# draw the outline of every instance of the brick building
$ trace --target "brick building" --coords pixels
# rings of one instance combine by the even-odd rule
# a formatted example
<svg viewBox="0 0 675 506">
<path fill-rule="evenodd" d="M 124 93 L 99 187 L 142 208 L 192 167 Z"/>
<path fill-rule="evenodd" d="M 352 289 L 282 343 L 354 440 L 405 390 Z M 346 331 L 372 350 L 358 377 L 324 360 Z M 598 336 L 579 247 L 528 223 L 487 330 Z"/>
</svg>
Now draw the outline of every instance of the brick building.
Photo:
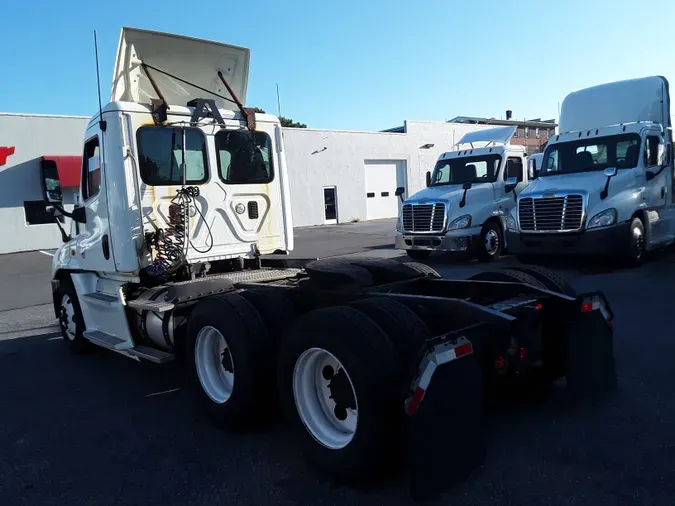
<svg viewBox="0 0 675 506">
<path fill-rule="evenodd" d="M 510 144 L 521 145 L 526 147 L 528 155 L 544 151 L 546 145 L 549 138 L 555 134 L 555 130 L 557 126 L 554 119 L 546 120 L 542 120 L 538 118 L 530 120 L 520 120 L 512 119 L 512 115 L 511 111 L 506 111 L 506 119 L 459 116 L 447 121 L 450 123 L 458 123 L 482 125 L 507 126 L 517 126 L 517 130 Z"/>
</svg>

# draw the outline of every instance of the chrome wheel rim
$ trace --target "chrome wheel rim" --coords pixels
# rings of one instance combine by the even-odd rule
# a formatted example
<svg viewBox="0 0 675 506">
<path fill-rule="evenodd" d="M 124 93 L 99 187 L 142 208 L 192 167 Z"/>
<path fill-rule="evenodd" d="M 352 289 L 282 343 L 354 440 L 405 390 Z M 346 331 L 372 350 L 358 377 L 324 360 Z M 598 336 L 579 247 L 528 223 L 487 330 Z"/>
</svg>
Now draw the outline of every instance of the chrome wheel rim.
<svg viewBox="0 0 675 506">
<path fill-rule="evenodd" d="M 632 233 L 633 251 L 635 259 L 639 259 L 642 255 L 644 250 L 644 235 L 641 229 L 637 227 L 634 227 Z"/>
<path fill-rule="evenodd" d="M 234 365 L 231 352 L 227 342 L 219 330 L 211 326 L 205 326 L 198 332 L 195 344 L 195 366 L 201 386 L 204 391 L 213 402 L 220 404 L 227 402 L 232 394 L 234 383 Z"/>
<path fill-rule="evenodd" d="M 490 256 L 494 256 L 497 252 L 499 248 L 499 236 L 496 230 L 491 229 L 487 231 L 485 237 L 485 241 L 484 243 L 486 251 Z"/>
<path fill-rule="evenodd" d="M 75 309 L 72 300 L 68 294 L 64 294 L 61 299 L 59 323 L 64 335 L 69 341 L 73 341 L 76 336 L 76 332 Z"/>
<path fill-rule="evenodd" d="M 321 348 L 311 348 L 302 353 L 296 362 L 293 375 L 293 393 L 297 411 L 304 425 L 312 437 L 320 444 L 329 449 L 336 450 L 346 447 L 353 439 L 358 426 L 358 402 L 352 381 L 342 363 L 331 353 Z"/>
</svg>

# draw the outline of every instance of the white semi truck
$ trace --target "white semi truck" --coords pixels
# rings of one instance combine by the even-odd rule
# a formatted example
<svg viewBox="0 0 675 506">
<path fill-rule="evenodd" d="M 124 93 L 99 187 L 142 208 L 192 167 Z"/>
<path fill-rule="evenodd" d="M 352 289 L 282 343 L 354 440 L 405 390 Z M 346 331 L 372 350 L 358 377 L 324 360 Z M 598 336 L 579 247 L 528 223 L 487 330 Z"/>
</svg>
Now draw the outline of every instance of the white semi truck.
<svg viewBox="0 0 675 506">
<path fill-rule="evenodd" d="M 527 186 L 529 179 L 526 151 L 523 146 L 508 144 L 517 127 L 500 127 L 467 133 L 456 145 L 457 149 L 440 155 L 432 174 L 428 171 L 426 188 L 408 198 L 402 205 L 396 228 L 395 241 L 396 248 L 405 250 L 410 257 L 417 260 L 427 258 L 432 251 L 440 251 L 469 253 L 486 262 L 498 259 L 504 249 L 506 217 L 515 206 L 514 189 L 516 194 Z M 514 178 L 515 184 L 507 184 L 508 178 Z M 404 189 L 399 187 L 396 194 L 402 194 Z"/>
<path fill-rule="evenodd" d="M 518 207 L 512 210 L 507 221 L 509 250 L 528 262 L 535 255 L 604 255 L 636 265 L 642 262 L 645 252 L 673 243 L 675 236 L 675 204 L 673 200 L 673 158 L 669 84 L 664 77 L 647 77 L 596 86 L 571 93 L 563 101 L 558 135 L 551 137 L 546 148 L 537 180 L 518 195 Z"/>
<path fill-rule="evenodd" d="M 577 295 L 568 284 L 545 270 L 527 267 L 490 273 L 489 279 L 443 280 L 428 266 L 367 259 L 311 261 L 295 269 L 287 262 L 266 259 L 265 254 L 289 252 L 293 246 L 290 199 L 282 133 L 278 119 L 245 108 L 249 61 L 248 49 L 162 33 L 126 28 L 122 29 L 110 101 L 92 119 L 86 131 L 79 203 L 72 212 L 73 227 L 54 257 L 52 286 L 55 312 L 68 348 L 78 354 L 100 346 L 135 360 L 162 364 L 178 358 L 190 369 L 194 391 L 216 424 L 234 429 L 247 429 L 275 418 L 279 404 L 296 431 L 298 444 L 309 460 L 335 476 L 363 478 L 408 455 L 412 471 L 412 492 L 423 497 L 481 461 L 480 415 L 485 386 L 519 377 L 548 382 L 566 376 L 570 392 L 584 394 L 614 386 L 612 313 L 601 291 Z M 62 214 L 55 182 L 44 173 L 45 198 Z"/>
</svg>

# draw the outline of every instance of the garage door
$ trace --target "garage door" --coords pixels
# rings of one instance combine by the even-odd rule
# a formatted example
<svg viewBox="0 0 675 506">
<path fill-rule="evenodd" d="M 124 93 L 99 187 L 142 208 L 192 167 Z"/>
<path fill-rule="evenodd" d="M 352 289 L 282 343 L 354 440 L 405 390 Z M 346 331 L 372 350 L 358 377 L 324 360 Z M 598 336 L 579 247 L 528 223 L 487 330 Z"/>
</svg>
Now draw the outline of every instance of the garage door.
<svg viewBox="0 0 675 506">
<path fill-rule="evenodd" d="M 400 199 L 395 194 L 396 188 L 400 186 L 405 187 L 406 165 L 406 160 L 367 160 L 365 164 L 366 196 L 366 216 L 368 220 L 398 217 Z"/>
</svg>

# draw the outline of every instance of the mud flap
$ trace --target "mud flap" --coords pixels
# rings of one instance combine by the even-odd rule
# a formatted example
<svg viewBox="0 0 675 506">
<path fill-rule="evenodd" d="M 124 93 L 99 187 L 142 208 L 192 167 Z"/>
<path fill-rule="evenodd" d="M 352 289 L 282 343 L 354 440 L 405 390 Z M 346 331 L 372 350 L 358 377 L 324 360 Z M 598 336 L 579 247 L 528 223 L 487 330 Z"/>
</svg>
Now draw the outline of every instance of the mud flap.
<svg viewBox="0 0 675 506">
<path fill-rule="evenodd" d="M 472 352 L 444 362 L 443 354 L 448 350 L 437 347 L 425 356 L 416 379 L 413 384 L 415 394 L 406 401 L 406 431 L 410 468 L 410 494 L 414 500 L 428 500 L 436 498 L 455 482 L 468 478 L 471 472 L 482 465 L 485 455 L 482 427 L 483 386 L 481 368 Z M 464 346 L 472 346 L 467 340 L 463 345 L 461 341 L 453 347 L 459 350 Z M 449 352 L 455 353 L 451 344 Z"/>
<path fill-rule="evenodd" d="M 573 398 L 580 400 L 597 398 L 606 394 L 617 386 L 617 381 L 613 345 L 613 315 L 605 298 L 599 291 L 591 294 L 584 294 L 577 299 L 582 303 L 576 306 L 575 314 L 567 320 L 565 339 L 565 355 L 567 366 L 567 386 Z"/>
</svg>

